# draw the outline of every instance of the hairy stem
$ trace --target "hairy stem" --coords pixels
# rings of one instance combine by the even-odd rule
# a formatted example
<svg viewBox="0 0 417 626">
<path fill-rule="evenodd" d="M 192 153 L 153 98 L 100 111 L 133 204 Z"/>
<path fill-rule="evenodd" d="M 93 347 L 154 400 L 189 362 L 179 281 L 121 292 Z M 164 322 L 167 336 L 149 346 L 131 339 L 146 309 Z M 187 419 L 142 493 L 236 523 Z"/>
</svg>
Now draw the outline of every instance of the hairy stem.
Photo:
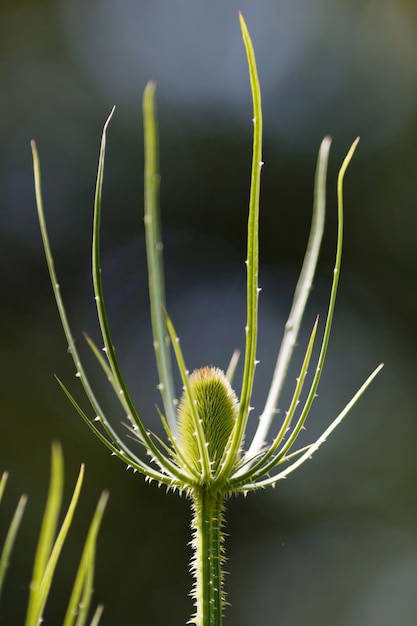
<svg viewBox="0 0 417 626">
<path fill-rule="evenodd" d="M 221 626 L 224 601 L 223 588 L 223 573 L 222 569 L 224 561 L 223 548 L 223 534 L 222 529 L 223 523 L 224 495 L 218 492 L 214 493 L 202 488 L 192 492 L 193 510 L 193 517 L 192 521 L 194 554 L 192 562 L 192 568 L 195 578 L 193 593 L 196 609 L 195 617 L 190 621 L 197 626 Z"/>
</svg>

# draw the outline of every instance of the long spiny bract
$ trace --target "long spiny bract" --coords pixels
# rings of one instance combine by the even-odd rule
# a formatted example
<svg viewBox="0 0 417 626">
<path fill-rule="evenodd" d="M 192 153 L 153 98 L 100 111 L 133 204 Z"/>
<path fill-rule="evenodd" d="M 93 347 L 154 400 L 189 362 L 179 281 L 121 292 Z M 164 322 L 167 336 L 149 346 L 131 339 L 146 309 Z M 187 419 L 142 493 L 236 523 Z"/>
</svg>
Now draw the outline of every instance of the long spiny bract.
<svg viewBox="0 0 417 626">
<path fill-rule="evenodd" d="M 148 269 L 150 306 L 154 349 L 159 378 L 159 388 L 163 401 L 164 409 L 171 432 L 176 435 L 175 397 L 172 370 L 170 346 L 167 340 L 164 311 L 166 307 L 165 302 L 165 282 L 163 264 L 163 247 L 161 236 L 159 201 L 159 193 L 160 179 L 158 159 L 158 134 L 155 110 L 155 84 L 152 80 L 146 86 L 143 98 L 144 151 L 145 155 L 144 180 L 144 218 Z"/>
<path fill-rule="evenodd" d="M 242 445 L 249 414 L 251 410 L 250 399 L 252 394 L 256 363 L 259 286 L 258 288 L 259 249 L 258 245 L 259 215 L 260 177 L 263 163 L 262 158 L 262 117 L 261 94 L 253 46 L 243 16 L 239 13 L 240 24 L 247 57 L 253 106 L 253 142 L 248 224 L 247 249 L 246 267 L 247 271 L 247 318 L 245 330 L 246 336 L 244 367 L 238 419 L 226 448 L 214 483 L 224 484 L 229 478 L 234 466 L 236 456 Z"/>
<path fill-rule="evenodd" d="M 326 191 L 327 169 L 331 138 L 326 136 L 320 145 L 315 174 L 313 208 L 310 232 L 302 267 L 295 290 L 292 306 L 285 326 L 284 333 L 273 374 L 272 379 L 265 406 L 259 418 L 259 424 L 248 450 L 248 457 L 255 456 L 265 444 L 267 436 L 272 424 L 277 408 L 297 339 L 307 302 L 311 289 L 317 265 L 324 229 L 326 205 Z"/>
</svg>

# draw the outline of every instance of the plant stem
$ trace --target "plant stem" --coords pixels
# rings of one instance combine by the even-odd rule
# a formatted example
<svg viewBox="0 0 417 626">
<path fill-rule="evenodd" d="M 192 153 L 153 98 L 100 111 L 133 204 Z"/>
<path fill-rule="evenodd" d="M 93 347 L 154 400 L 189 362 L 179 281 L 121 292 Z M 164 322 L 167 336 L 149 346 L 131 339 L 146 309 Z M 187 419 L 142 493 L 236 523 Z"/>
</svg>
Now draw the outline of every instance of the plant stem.
<svg viewBox="0 0 417 626">
<path fill-rule="evenodd" d="M 223 523 L 224 495 L 218 492 L 213 493 L 207 489 L 201 488 L 192 492 L 193 512 L 192 526 L 193 532 L 193 547 L 195 552 L 192 563 L 192 568 L 195 578 L 193 593 L 196 607 L 196 614 L 191 622 L 198 626 L 222 626 L 222 611 L 224 602 L 223 591 L 223 574 L 222 569 L 224 558 L 222 545 L 224 538 L 222 530 Z"/>
</svg>

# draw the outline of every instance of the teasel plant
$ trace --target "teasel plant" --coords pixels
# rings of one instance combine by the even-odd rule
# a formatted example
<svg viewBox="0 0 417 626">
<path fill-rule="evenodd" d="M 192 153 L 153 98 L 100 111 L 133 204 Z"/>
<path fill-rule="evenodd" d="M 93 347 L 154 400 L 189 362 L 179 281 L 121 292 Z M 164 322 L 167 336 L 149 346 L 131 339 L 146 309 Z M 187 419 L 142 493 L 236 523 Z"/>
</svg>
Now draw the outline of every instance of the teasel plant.
<svg viewBox="0 0 417 626">
<path fill-rule="evenodd" d="M 307 461 L 341 422 L 381 369 L 382 364 L 375 369 L 344 408 L 314 442 L 297 448 L 296 444 L 316 396 L 327 352 L 341 267 L 343 228 L 343 180 L 358 142 L 354 142 L 341 165 L 337 182 L 338 222 L 336 257 L 328 307 L 314 372 L 302 405 L 300 399 L 305 386 L 318 330 L 318 317 L 314 322 L 288 409 L 281 421 L 277 417 L 279 400 L 299 331 L 315 272 L 324 226 L 326 195 L 326 173 L 331 140 L 326 136 L 320 147 L 316 171 L 312 223 L 304 260 L 271 381 L 270 389 L 253 438 L 245 436 L 249 419 L 254 414 L 251 402 L 257 360 L 259 244 L 258 240 L 260 181 L 262 165 L 262 119 L 261 94 L 252 42 L 243 15 L 238 14 L 247 57 L 253 105 L 253 146 L 247 234 L 247 315 L 242 383 L 239 398 L 232 386 L 239 357 L 238 351 L 233 352 L 226 372 L 210 365 L 189 373 L 173 323 L 166 310 L 159 202 L 158 134 L 155 107 L 155 83 L 149 82 L 144 90 L 143 104 L 145 165 L 144 170 L 144 218 L 153 340 L 162 406 L 158 411 L 165 434 L 164 440 L 149 430 L 135 406 L 123 376 L 113 343 L 104 296 L 100 258 L 100 221 L 106 135 L 113 109 L 103 129 L 95 193 L 92 241 L 92 271 L 94 294 L 103 343 L 99 348 L 87 335 L 86 340 L 108 380 L 126 415 L 126 437 L 119 434 L 101 406 L 80 359 L 67 318 L 55 269 L 44 216 L 39 159 L 36 144 L 32 142 L 36 196 L 41 232 L 54 294 L 71 355 L 79 378 L 93 410 L 92 417 L 87 415 L 64 383 L 58 380 L 65 394 L 91 430 L 111 452 L 134 471 L 144 475 L 146 481 L 154 481 L 189 498 L 192 506 L 192 538 L 193 554 L 191 566 L 194 581 L 192 592 L 196 612 L 188 622 L 197 626 L 221 626 L 226 602 L 223 586 L 224 564 L 224 504 L 232 494 L 243 494 L 274 486 Z M 173 379 L 173 355 L 183 384 L 181 399 L 177 401 Z M 137 454 L 131 438 L 142 447 L 143 454 Z"/>
</svg>

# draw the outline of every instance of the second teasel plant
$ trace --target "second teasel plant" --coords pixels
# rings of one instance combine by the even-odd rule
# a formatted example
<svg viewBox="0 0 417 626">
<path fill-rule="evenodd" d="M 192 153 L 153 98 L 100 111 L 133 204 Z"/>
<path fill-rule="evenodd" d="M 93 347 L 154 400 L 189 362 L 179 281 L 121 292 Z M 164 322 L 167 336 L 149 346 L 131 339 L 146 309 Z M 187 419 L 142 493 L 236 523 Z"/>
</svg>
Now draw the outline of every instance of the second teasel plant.
<svg viewBox="0 0 417 626">
<path fill-rule="evenodd" d="M 126 415 L 128 432 L 126 437 L 119 435 L 101 406 L 80 359 L 67 318 L 54 266 L 45 220 L 41 193 L 40 168 L 36 144 L 32 142 L 37 205 L 44 248 L 55 297 L 71 355 L 79 378 L 93 409 L 92 417 L 86 414 L 66 386 L 59 381 L 64 392 L 89 427 L 110 451 L 132 469 L 144 475 L 145 479 L 175 490 L 189 498 L 192 504 L 193 557 L 191 565 L 194 581 L 192 593 L 196 611 L 189 623 L 199 626 L 221 626 L 225 602 L 223 586 L 224 548 L 224 504 L 232 494 L 244 494 L 274 485 L 308 460 L 339 424 L 378 373 L 382 365 L 375 370 L 317 440 L 306 446 L 297 447 L 297 440 L 316 396 L 328 346 L 341 264 L 343 229 L 343 179 L 358 142 L 354 142 L 340 168 L 337 184 L 338 216 L 337 249 L 329 303 L 314 371 L 302 404 L 299 399 L 305 386 L 318 330 L 318 318 L 314 321 L 290 404 L 282 420 L 276 416 L 281 392 L 298 334 L 316 268 L 324 224 L 327 165 L 331 139 L 325 137 L 320 148 L 316 170 L 312 224 L 304 260 L 264 408 L 256 417 L 251 401 L 257 358 L 258 304 L 258 237 L 260 182 L 262 164 L 262 118 L 261 95 L 252 43 L 243 16 L 238 14 L 247 57 L 253 105 L 253 148 L 247 236 L 247 315 L 243 361 L 243 373 L 239 395 L 232 388 L 239 353 L 234 352 L 226 372 L 207 364 L 189 374 L 173 323 L 166 311 L 162 243 L 160 234 L 158 143 L 155 107 L 155 85 L 151 82 L 146 86 L 143 99 L 145 170 L 144 216 L 153 338 L 162 404 L 159 414 L 167 438 L 162 439 L 150 432 L 135 406 L 123 377 L 112 340 L 104 297 L 100 261 L 100 235 L 101 201 L 107 130 L 113 111 L 105 124 L 102 137 L 95 194 L 92 245 L 92 269 L 94 292 L 103 345 L 99 347 L 87 336 L 87 342 L 108 379 Z M 182 395 L 178 403 L 173 382 L 173 354 L 183 383 Z M 259 421 L 252 439 L 245 435 L 249 418 Z M 143 455 L 132 444 L 132 437 L 141 445 Z"/>
</svg>

